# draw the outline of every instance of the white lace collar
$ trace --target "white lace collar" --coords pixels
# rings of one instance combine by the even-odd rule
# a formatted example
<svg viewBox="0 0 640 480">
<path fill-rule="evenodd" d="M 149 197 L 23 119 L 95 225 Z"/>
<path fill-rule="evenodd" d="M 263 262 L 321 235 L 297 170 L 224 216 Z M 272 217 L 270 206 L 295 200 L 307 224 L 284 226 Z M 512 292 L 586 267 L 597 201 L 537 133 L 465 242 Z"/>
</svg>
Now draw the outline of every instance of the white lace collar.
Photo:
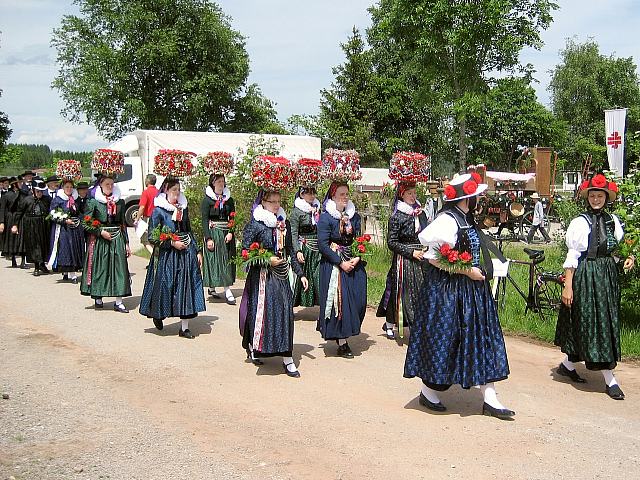
<svg viewBox="0 0 640 480">
<path fill-rule="evenodd" d="M 168 201 L 166 193 L 161 193 L 156 196 L 154 200 L 154 206 L 161 208 L 169 212 L 175 212 L 178 207 L 182 210 L 186 210 L 188 203 L 186 196 L 180 191 L 178 199 L 177 205 L 173 205 Z"/>
<path fill-rule="evenodd" d="M 305 213 L 312 213 L 313 209 L 317 209 L 320 207 L 320 203 L 318 199 L 315 199 L 313 204 L 311 204 L 299 197 L 294 200 L 294 206 Z"/>
<path fill-rule="evenodd" d="M 107 199 L 102 191 L 102 190 L 99 184 L 95 190 L 94 197 L 98 202 L 105 204 L 107 203 Z M 118 185 L 114 183 L 113 189 L 112 196 L 113 201 L 116 202 L 120 199 L 121 195 L 120 189 L 119 189 Z"/>
<path fill-rule="evenodd" d="M 284 210 L 280 206 L 277 216 L 271 212 L 263 208 L 262 205 L 258 205 L 253 212 L 253 217 L 255 220 L 260 222 L 271 228 L 275 228 L 280 217 L 282 221 L 286 221 L 286 214 Z"/>
<path fill-rule="evenodd" d="M 205 194 L 210 198 L 215 201 L 219 199 L 219 197 L 215 192 L 211 186 L 207 186 L 205 190 Z M 222 201 L 227 202 L 231 196 L 231 195 L 230 191 L 228 187 L 224 187 L 222 195 Z"/>
<path fill-rule="evenodd" d="M 338 212 L 337 209 L 336 204 L 332 199 L 328 199 L 325 206 L 325 211 L 330 214 L 334 218 L 340 220 L 345 212 L 349 219 L 352 219 L 356 211 L 355 206 L 351 200 L 348 200 L 346 207 L 344 212 Z"/>
<path fill-rule="evenodd" d="M 396 205 L 397 210 L 408 215 L 414 215 L 415 208 L 406 203 L 406 202 L 399 200 Z M 421 208 L 421 203 L 417 200 L 416 199 L 417 208 Z"/>
<path fill-rule="evenodd" d="M 68 202 L 69 198 L 64 192 L 63 189 L 59 189 L 56 193 L 56 197 L 57 196 L 63 200 Z M 72 194 L 73 199 L 75 200 L 78 198 L 78 194 L 76 190 L 77 189 L 73 189 Z"/>
</svg>

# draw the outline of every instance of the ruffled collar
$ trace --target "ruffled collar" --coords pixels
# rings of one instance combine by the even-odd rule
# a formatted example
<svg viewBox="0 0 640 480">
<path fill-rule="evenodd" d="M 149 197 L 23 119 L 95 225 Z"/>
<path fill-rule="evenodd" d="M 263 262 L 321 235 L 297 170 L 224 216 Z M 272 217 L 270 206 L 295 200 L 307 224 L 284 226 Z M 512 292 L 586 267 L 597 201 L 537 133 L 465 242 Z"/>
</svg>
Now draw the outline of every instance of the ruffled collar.
<svg viewBox="0 0 640 480">
<path fill-rule="evenodd" d="M 278 221 L 283 222 L 286 220 L 286 213 L 282 207 L 280 207 L 277 216 L 271 212 L 263 208 L 262 205 L 258 205 L 253 212 L 253 217 L 255 220 L 260 222 L 271 228 L 276 228 Z"/>
<path fill-rule="evenodd" d="M 95 190 L 94 197 L 98 202 L 105 204 L 107 203 L 107 199 L 102 191 L 101 187 L 98 185 Z M 121 197 L 121 193 L 119 187 L 115 184 L 114 184 L 111 198 L 113 202 L 117 202 Z"/>
<path fill-rule="evenodd" d="M 168 201 L 166 193 L 161 193 L 156 196 L 154 200 L 154 206 L 161 208 L 169 212 L 174 212 L 178 208 L 184 211 L 187 207 L 188 203 L 187 199 L 184 194 L 180 192 L 178 198 L 177 205 L 173 205 Z"/>
<path fill-rule="evenodd" d="M 396 206 L 397 210 L 408 215 L 415 216 L 419 215 L 422 211 L 420 202 L 416 200 L 416 207 L 411 206 L 404 201 L 398 200 Z"/>
<path fill-rule="evenodd" d="M 205 194 L 210 198 L 215 201 L 220 199 L 211 186 L 207 186 L 205 190 Z M 230 190 L 228 187 L 224 187 L 222 195 L 222 201 L 227 202 L 231 196 Z"/>
<path fill-rule="evenodd" d="M 64 193 L 63 189 L 59 189 L 56 193 L 56 196 L 60 198 L 65 201 L 69 201 L 69 197 Z M 78 197 L 78 194 L 76 190 L 74 189 L 72 192 L 72 197 L 75 201 Z"/>
<path fill-rule="evenodd" d="M 355 206 L 351 200 L 349 199 L 344 212 L 338 212 L 335 203 L 332 199 L 328 199 L 325 206 L 325 211 L 330 214 L 334 218 L 340 220 L 345 213 L 349 219 L 352 219 L 355 214 L 356 210 L 355 211 Z"/>
<path fill-rule="evenodd" d="M 316 210 L 320 208 L 320 203 L 318 199 L 315 199 L 313 204 L 311 204 L 299 197 L 294 200 L 294 206 L 305 213 L 312 213 L 316 208 Z"/>
</svg>

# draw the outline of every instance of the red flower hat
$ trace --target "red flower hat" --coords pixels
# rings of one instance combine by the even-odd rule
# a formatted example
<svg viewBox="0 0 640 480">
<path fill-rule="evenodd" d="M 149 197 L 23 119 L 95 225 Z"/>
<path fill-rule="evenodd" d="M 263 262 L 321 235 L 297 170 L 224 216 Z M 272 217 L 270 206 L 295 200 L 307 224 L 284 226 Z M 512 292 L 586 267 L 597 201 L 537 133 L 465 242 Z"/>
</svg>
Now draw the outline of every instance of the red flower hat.
<svg viewBox="0 0 640 480">
<path fill-rule="evenodd" d="M 389 169 L 389 178 L 398 182 L 408 183 L 425 182 L 429 180 L 431 164 L 429 156 L 420 153 L 404 151 L 393 153 Z"/>
<path fill-rule="evenodd" d="M 111 149 L 97 149 L 94 154 L 91 164 L 91 169 L 109 176 L 116 175 L 124 173 L 124 153 L 120 151 Z"/>
<path fill-rule="evenodd" d="M 323 180 L 322 169 L 322 163 L 320 160 L 307 158 L 301 158 L 296 164 L 298 184 L 303 187 L 314 187 Z"/>
<path fill-rule="evenodd" d="M 583 181 L 580 187 L 580 196 L 586 199 L 590 190 L 600 190 L 606 192 L 608 195 L 608 201 L 612 202 L 617 198 L 618 187 L 615 182 L 608 181 L 603 174 L 596 174 L 590 179 Z"/>
<path fill-rule="evenodd" d="M 332 148 L 325 150 L 322 162 L 323 166 L 322 170 L 325 177 L 333 181 L 344 182 L 356 181 L 362 178 L 362 174 L 360 170 L 360 160 L 359 153 L 354 150 L 340 150 Z"/>
<path fill-rule="evenodd" d="M 154 172 L 163 176 L 183 177 L 190 176 L 194 170 L 192 159 L 196 157 L 196 153 L 179 150 L 163 149 L 164 150 L 159 150 L 154 159 Z"/>
<path fill-rule="evenodd" d="M 479 175 L 474 173 L 475 174 L 465 174 L 455 177 L 444 189 L 444 200 L 448 202 L 452 201 L 456 201 L 483 193 L 488 188 L 488 184 L 478 183 L 473 175 L 479 177 Z"/>
<path fill-rule="evenodd" d="M 296 170 L 296 166 L 287 159 L 283 157 L 269 156 L 258 156 L 252 164 L 252 180 L 256 186 L 263 188 L 265 190 L 272 190 L 276 191 L 290 189 L 295 187 L 297 179 Z"/>
<path fill-rule="evenodd" d="M 202 158 L 202 165 L 205 171 L 210 174 L 221 175 L 227 176 L 232 172 L 234 163 L 233 157 L 231 153 L 220 151 L 213 151 L 215 152 L 210 152 Z"/>
</svg>

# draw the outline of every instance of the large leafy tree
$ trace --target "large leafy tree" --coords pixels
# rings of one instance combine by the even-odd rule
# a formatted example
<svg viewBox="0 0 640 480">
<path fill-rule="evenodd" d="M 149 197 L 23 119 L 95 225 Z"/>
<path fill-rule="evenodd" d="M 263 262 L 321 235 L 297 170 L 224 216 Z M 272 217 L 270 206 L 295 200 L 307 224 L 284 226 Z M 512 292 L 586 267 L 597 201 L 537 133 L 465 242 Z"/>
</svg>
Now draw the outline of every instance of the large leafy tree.
<svg viewBox="0 0 640 480">
<path fill-rule="evenodd" d="M 59 72 L 53 83 L 65 102 L 63 114 L 72 121 L 89 121 L 105 138 L 114 139 L 135 128 L 148 128 L 203 131 L 228 130 L 241 131 L 280 132 L 283 128 L 276 123 L 274 105 L 263 96 L 256 85 L 247 85 L 249 61 L 242 35 L 231 28 L 229 20 L 216 3 L 206 0 L 75 0 L 80 10 L 80 16 L 70 15 L 63 17 L 60 27 L 54 30 L 52 41 L 58 52 Z"/>
<path fill-rule="evenodd" d="M 619 107 L 629 107 L 627 118 L 627 132 L 631 133 L 640 130 L 640 92 L 638 76 L 633 58 L 618 58 L 601 54 L 597 43 L 591 39 L 581 44 L 569 39 L 561 55 L 561 62 L 554 68 L 549 88 L 553 110 L 557 117 L 567 122 L 569 126 L 569 137 L 564 153 L 573 168 L 579 168 L 586 155 L 592 155 L 596 165 L 603 165 L 606 160 L 604 117 L 604 110 Z M 631 160 L 637 160 L 640 153 L 640 146 L 632 135 L 627 135 L 627 151 Z"/>
<path fill-rule="evenodd" d="M 539 48 L 542 44 L 539 32 L 548 27 L 552 21 L 551 12 L 558 6 L 550 0 L 487 0 L 479 1 L 457 0 L 381 0 L 378 4 L 370 9 L 376 36 L 389 38 L 407 61 L 407 67 L 413 68 L 417 78 L 423 79 L 425 90 L 436 84 L 446 91 L 457 132 L 459 167 L 464 168 L 467 161 L 467 105 L 474 103 L 474 96 L 483 95 L 488 89 L 488 82 L 493 72 L 513 72 L 522 69 L 519 60 L 519 54 L 524 47 Z"/>
</svg>

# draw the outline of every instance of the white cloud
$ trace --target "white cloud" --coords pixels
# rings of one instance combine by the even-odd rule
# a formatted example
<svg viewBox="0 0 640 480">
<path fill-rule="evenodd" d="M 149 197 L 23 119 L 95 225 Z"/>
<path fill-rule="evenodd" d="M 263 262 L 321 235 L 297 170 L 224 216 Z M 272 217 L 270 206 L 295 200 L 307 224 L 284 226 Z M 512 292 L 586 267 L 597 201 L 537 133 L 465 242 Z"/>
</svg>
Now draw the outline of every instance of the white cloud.
<svg viewBox="0 0 640 480">
<path fill-rule="evenodd" d="M 13 143 L 40 144 L 46 144 L 55 150 L 64 150 L 87 151 L 106 146 L 107 142 L 96 132 L 94 128 L 88 125 L 76 125 L 61 121 L 56 122 L 48 122 L 47 128 L 27 129 L 20 129 L 14 132 L 10 140 Z M 44 119 L 40 118 L 35 118 L 28 124 L 42 125 Z"/>
</svg>

